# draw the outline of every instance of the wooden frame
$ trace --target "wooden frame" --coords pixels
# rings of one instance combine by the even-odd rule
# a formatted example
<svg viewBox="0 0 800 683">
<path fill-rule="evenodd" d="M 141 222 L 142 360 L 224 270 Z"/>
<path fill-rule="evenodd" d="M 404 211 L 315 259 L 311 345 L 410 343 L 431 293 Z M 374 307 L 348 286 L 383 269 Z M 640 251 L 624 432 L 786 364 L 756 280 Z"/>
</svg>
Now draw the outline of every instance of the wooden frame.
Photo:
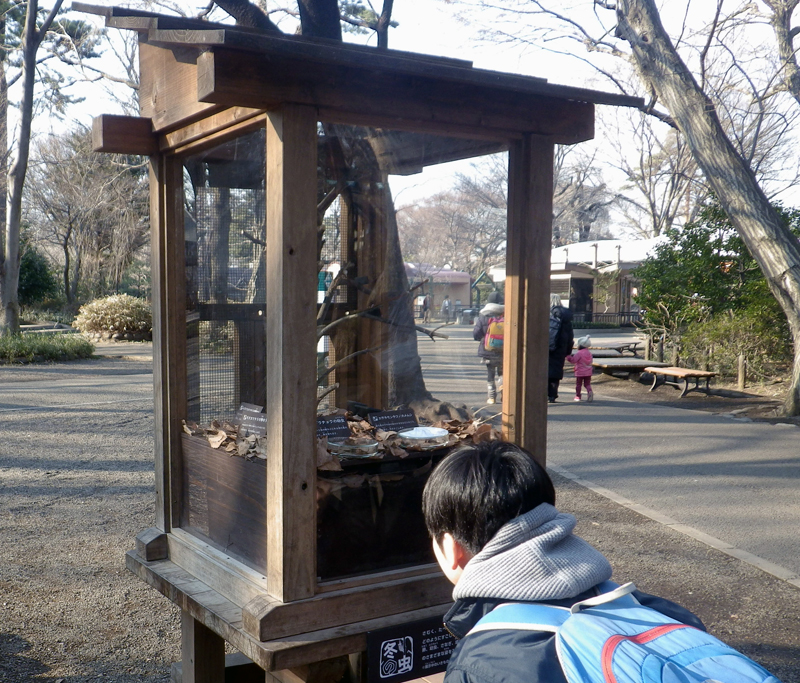
<svg viewBox="0 0 800 683">
<path fill-rule="evenodd" d="M 317 122 L 377 127 L 401 132 L 402 146 L 386 145 L 381 172 L 415 173 L 427 164 L 433 148 L 440 162 L 509 149 L 509 173 L 505 369 L 503 435 L 528 449 L 544 465 L 546 458 L 546 410 L 547 314 L 554 144 L 579 142 L 593 137 L 595 103 L 639 106 L 639 99 L 547 84 L 545 80 L 476 70 L 466 62 L 286 36 L 121 8 L 97 8 L 76 3 L 73 7 L 105 16 L 107 24 L 140 32 L 142 117 L 101 117 L 94 125 L 96 149 L 150 155 L 152 214 L 157 513 L 154 527 L 138 535 L 137 550 L 127 554 L 127 567 L 182 607 L 185 655 L 192 658 L 205 646 L 201 667 L 183 667 L 195 681 L 223 666 L 220 636 L 269 672 L 363 650 L 366 630 L 442 613 L 452 589 L 435 567 L 427 565 L 326 582 L 318 581 L 316 567 L 315 371 L 305 360 L 315 355 L 316 264 Z M 263 126 L 266 139 L 266 316 L 271 322 L 266 331 L 267 448 L 265 517 L 266 559 L 262 572 L 182 529 L 182 419 L 187 403 L 186 288 L 182 194 L 182 158 Z M 362 275 L 380 274 L 386 238 L 380 208 L 371 216 L 351 216 L 355 236 L 374 257 Z M 386 332 L 362 321 L 360 334 L 379 348 Z M 358 376 L 380 376 L 380 367 L 366 355 L 358 358 Z M 374 405 L 384 405 L 384 384 L 375 380 L 363 398 Z"/>
</svg>

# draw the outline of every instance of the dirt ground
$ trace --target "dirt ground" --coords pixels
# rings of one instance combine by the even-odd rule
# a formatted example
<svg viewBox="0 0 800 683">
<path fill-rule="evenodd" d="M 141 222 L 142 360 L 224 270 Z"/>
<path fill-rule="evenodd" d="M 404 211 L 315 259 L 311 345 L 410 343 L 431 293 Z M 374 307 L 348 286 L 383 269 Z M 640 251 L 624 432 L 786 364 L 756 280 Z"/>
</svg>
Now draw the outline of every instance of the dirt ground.
<svg viewBox="0 0 800 683">
<path fill-rule="evenodd" d="M 133 547 L 136 533 L 153 524 L 152 399 L 144 376 L 140 385 L 127 388 L 123 396 L 107 396 L 108 405 L 65 406 L 64 400 L 53 400 L 52 410 L 20 410 L 4 408 L 0 397 L 0 666 L 1 683 L 86 683 L 93 681 L 158 683 L 168 681 L 170 663 L 179 659 L 179 613 L 171 603 L 125 570 L 123 552 Z M 711 631 L 769 667 L 785 683 L 800 683 L 800 590 L 763 572 L 614 503 L 559 476 L 555 476 L 560 508 L 579 517 L 579 533 L 601 549 L 613 563 L 617 580 L 632 580 L 643 590 L 674 599 L 699 614 Z M 717 391 L 709 397 L 694 393 L 681 400 L 670 386 L 651 393 L 638 382 L 596 377 L 596 390 L 617 397 L 727 413 L 744 409 L 744 415 L 758 418 L 777 405 L 774 398 L 749 392 L 740 397 Z M 38 368 L 0 368 L 0 382 L 36 382 L 52 376 L 56 392 L 61 380 L 92 383 L 97 376 L 137 376 L 152 372 L 148 363 L 111 358 L 57 365 L 52 373 Z"/>
</svg>

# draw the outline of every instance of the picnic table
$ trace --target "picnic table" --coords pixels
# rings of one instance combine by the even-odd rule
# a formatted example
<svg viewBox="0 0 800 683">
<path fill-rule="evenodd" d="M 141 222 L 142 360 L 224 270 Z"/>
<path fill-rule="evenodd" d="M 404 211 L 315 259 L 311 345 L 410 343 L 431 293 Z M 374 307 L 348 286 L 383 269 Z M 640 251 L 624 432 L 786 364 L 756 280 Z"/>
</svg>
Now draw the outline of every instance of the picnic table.
<svg viewBox="0 0 800 683">
<path fill-rule="evenodd" d="M 643 343 L 640 341 L 633 341 L 635 342 L 612 343 L 601 346 L 590 346 L 589 348 L 595 357 L 598 357 L 595 351 L 615 351 L 622 355 L 628 352 L 634 357 L 639 358 L 638 351 L 638 347 Z"/>
<path fill-rule="evenodd" d="M 643 371 L 649 371 L 648 368 L 657 367 L 667 367 L 669 363 L 641 359 L 632 357 L 621 357 L 617 358 L 600 358 L 593 361 L 592 366 L 599 369 L 606 374 L 612 374 L 615 372 L 628 372 L 639 373 Z"/>
<path fill-rule="evenodd" d="M 662 367 L 645 367 L 645 371 L 653 373 L 654 378 L 653 383 L 649 391 L 654 391 L 659 385 L 668 384 L 678 388 L 682 388 L 680 398 L 685 397 L 688 392 L 694 390 L 704 390 L 706 394 L 709 394 L 709 380 L 718 374 L 710 371 L 696 370 L 674 366 Z M 689 382 L 693 378 L 695 382 L 695 386 L 690 389 Z M 703 389 L 700 385 L 701 379 L 705 379 L 705 388 Z M 673 380 L 668 379 L 670 376 Z"/>
<path fill-rule="evenodd" d="M 593 358 L 622 358 L 622 353 L 616 350 L 610 348 L 594 347 L 589 347 L 592 354 Z"/>
</svg>

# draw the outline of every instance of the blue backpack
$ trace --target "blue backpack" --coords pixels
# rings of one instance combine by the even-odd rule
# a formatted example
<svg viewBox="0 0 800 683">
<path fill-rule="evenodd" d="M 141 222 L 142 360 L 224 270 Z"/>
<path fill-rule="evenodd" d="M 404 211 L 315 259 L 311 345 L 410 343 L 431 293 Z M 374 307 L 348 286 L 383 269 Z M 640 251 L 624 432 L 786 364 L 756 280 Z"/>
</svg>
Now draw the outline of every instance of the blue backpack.
<svg viewBox="0 0 800 683">
<path fill-rule="evenodd" d="M 509 603 L 500 605 L 480 620 L 470 633 L 500 629 L 548 631 L 556 634 L 556 645 L 559 661 L 568 683 L 780 683 L 777 678 L 756 663 L 709 634 L 668 617 L 655 610 L 643 606 L 630 594 L 636 589 L 633 583 L 621 586 L 608 581 L 598 586 L 604 593 L 566 608 L 536 603 Z"/>
</svg>

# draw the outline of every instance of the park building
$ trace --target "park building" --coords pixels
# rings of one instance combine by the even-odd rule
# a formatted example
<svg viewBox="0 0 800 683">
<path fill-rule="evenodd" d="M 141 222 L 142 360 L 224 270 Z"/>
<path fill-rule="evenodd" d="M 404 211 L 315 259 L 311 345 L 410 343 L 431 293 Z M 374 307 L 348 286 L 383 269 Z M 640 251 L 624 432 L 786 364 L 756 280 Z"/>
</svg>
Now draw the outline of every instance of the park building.
<svg viewBox="0 0 800 683">
<path fill-rule="evenodd" d="M 653 251 L 663 238 L 657 238 L 641 240 L 611 239 L 573 243 L 552 249 L 551 260 L 550 291 L 559 295 L 563 303 L 573 311 L 576 322 L 590 322 L 629 325 L 639 320 L 640 312 L 635 300 L 639 283 L 632 273 Z"/>
</svg>

